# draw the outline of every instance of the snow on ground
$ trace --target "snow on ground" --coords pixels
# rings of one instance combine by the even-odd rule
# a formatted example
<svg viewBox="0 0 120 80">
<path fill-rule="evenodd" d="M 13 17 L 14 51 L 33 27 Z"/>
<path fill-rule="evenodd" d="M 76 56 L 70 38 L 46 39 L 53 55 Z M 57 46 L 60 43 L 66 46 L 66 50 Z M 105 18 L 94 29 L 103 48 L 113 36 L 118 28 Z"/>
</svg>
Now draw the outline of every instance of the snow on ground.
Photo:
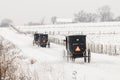
<svg viewBox="0 0 120 80">
<path fill-rule="evenodd" d="M 62 70 L 61 69 L 62 67 L 59 67 L 60 66 L 58 62 L 62 62 L 62 54 L 61 53 L 62 53 L 63 49 L 59 48 L 60 47 L 54 44 L 51 44 L 52 45 L 50 49 L 49 48 L 41 48 L 37 46 L 34 46 L 32 44 L 33 39 L 31 37 L 28 36 L 23 34 L 23 35 L 17 33 L 19 33 L 13 32 L 13 30 L 11 30 L 10 28 L 9 29 L 3 28 L 0 30 L 0 35 L 2 35 L 5 39 L 7 39 L 16 45 L 17 47 L 20 48 L 24 56 L 27 57 L 26 62 L 28 64 L 28 68 L 30 68 L 28 70 L 30 69 L 31 70 L 29 75 L 32 76 L 34 72 L 38 72 L 36 73 L 37 75 L 36 76 L 38 75 L 39 76 L 38 74 L 39 74 L 39 72 L 43 72 L 43 74 L 40 75 L 43 75 L 45 77 L 45 75 L 47 75 L 46 78 L 47 78 L 48 75 L 47 74 L 44 74 L 44 73 L 46 73 L 47 71 L 41 71 L 42 68 L 44 69 L 43 66 L 45 67 L 45 69 L 49 68 L 49 66 L 48 65 L 49 65 L 49 63 L 52 63 L 50 64 L 51 67 L 51 64 L 54 64 L 54 63 L 59 65 L 56 65 L 58 69 L 59 68 L 59 70 L 57 71 L 57 70 L 54 70 L 54 65 L 53 65 L 53 69 L 52 69 L 51 74 L 52 72 L 58 73 L 59 70 L 61 71 L 62 74 Z M 55 77 L 52 76 L 52 78 L 55 78 L 55 79 L 50 79 L 50 80 L 56 80 L 56 78 L 58 78 L 57 76 Z M 33 61 L 36 62 L 33 65 L 31 65 L 31 61 Z M 27 69 L 26 66 L 25 67 L 23 66 L 23 70 L 25 68 Z M 43 64 L 43 66 L 38 66 Z M 55 74 L 59 76 L 59 74 Z M 35 80 L 32 78 L 32 80 Z M 48 79 L 45 79 L 45 80 L 48 80 Z M 46 66 L 44 66 L 45 64 Z M 56 46 L 54 47 L 54 46 Z M 40 64 L 38 65 L 38 64 Z M 26 72 L 27 73 L 27 71 Z M 48 71 L 48 72 L 50 72 Z M 49 75 L 49 76 L 51 76 Z M 48 65 L 47 64 L 48 64 Z M 56 69 L 56 68 L 55 68 Z M 34 74 L 35 75 L 35 74 Z M 41 76 L 40 76 L 41 77 Z M 37 79 L 38 80 L 38 79 Z M 39 79 L 40 80 L 40 79 Z"/>
<path fill-rule="evenodd" d="M 63 60 L 63 50 L 66 47 L 54 44 L 51 44 L 51 48 L 42 48 L 37 46 L 33 46 L 32 43 L 33 39 L 31 36 L 23 34 L 20 34 L 14 31 L 10 28 L 1 28 L 0 31 L 0 35 L 1 35 L 6 39 L 7 39 L 13 43 L 20 49 L 21 49 L 23 56 L 25 56 L 27 59 L 25 61 L 26 64 L 21 64 L 25 66 L 22 66 L 22 69 L 23 67 L 27 75 L 29 75 L 31 78 L 31 80 L 120 80 L 120 56 L 112 56 L 100 54 L 92 53 L 92 60 L 90 64 L 88 63 L 84 63 L 82 58 L 78 58 L 75 63 L 69 62 L 69 63 Z M 31 61 L 35 62 L 33 63 L 35 64 L 31 64 Z"/>
<path fill-rule="evenodd" d="M 33 32 L 37 31 L 40 32 L 44 32 L 42 33 L 49 32 L 47 33 L 51 32 L 51 35 L 54 31 L 54 34 L 60 35 L 64 36 L 62 35 L 78 34 L 83 34 L 87 35 L 88 38 L 92 41 L 94 41 L 94 43 L 107 44 L 120 45 L 120 22 L 99 22 L 97 23 L 82 23 L 66 24 L 62 24 L 48 25 L 32 26 L 15 26 L 18 28 L 23 31 L 28 32 L 26 31 L 31 32 L 29 31 Z"/>
<path fill-rule="evenodd" d="M 87 35 L 86 40 L 88 48 L 89 47 L 88 44 L 93 47 L 90 48 L 93 52 L 99 53 L 99 52 L 103 52 L 108 54 L 112 54 L 113 56 L 113 54 L 117 55 L 115 54 L 120 54 L 120 36 L 119 38 L 120 34 L 120 22 L 100 22 L 96 23 L 81 23 L 65 24 L 60 24 L 50 25 L 46 25 L 30 26 L 15 26 L 18 28 L 22 31 L 25 32 L 33 33 L 35 32 L 44 33 L 48 33 L 51 38 L 52 38 L 52 37 L 56 39 L 56 43 L 58 40 L 58 38 L 60 42 L 63 43 L 63 39 L 65 39 L 65 36 L 68 35 L 78 34 L 80 35 L 84 34 L 82 35 Z M 105 49 L 102 49 L 102 45 L 103 47 Z M 99 48 L 98 52 L 97 50 L 95 49 L 98 49 Z"/>
<path fill-rule="evenodd" d="M 47 48 L 41 48 L 37 46 L 34 46 L 34 48 L 32 42 L 33 44 L 33 38 L 30 37 L 26 35 L 22 34 L 23 35 L 17 34 L 15 34 L 12 30 L 4 29 L 4 30 L 0 32 L 1 34 L 2 35 L 7 39 L 9 40 L 17 46 L 23 51 L 25 51 L 22 53 L 26 53 L 23 55 L 26 55 L 35 58 L 33 57 L 40 59 L 42 62 L 42 60 L 45 61 L 48 56 L 49 56 L 48 60 L 50 57 L 50 60 L 58 59 L 56 58 L 52 58 L 54 57 L 49 54 L 47 54 L 47 57 L 46 54 L 44 54 L 41 53 L 47 53 L 50 52 L 52 55 L 53 52 L 59 54 L 57 51 L 58 49 L 58 51 L 61 49 L 56 48 L 59 46 L 54 47 L 55 44 L 52 45 L 54 46 L 51 46 L 50 50 L 49 48 L 45 49 Z M 32 48 L 32 54 L 29 53 L 31 53 L 30 49 L 31 50 Z M 43 55 L 41 56 L 39 58 L 39 55 L 41 55 L 41 54 Z"/>
</svg>

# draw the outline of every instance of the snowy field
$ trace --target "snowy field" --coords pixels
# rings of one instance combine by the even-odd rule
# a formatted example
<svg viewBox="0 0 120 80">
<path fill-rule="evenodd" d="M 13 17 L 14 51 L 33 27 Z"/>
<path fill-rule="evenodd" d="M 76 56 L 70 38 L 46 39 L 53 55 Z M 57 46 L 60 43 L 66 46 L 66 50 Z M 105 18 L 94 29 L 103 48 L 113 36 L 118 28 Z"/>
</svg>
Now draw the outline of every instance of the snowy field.
<svg viewBox="0 0 120 80">
<path fill-rule="evenodd" d="M 51 43 L 51 47 L 49 48 L 43 48 L 36 46 L 34 46 L 32 45 L 33 37 L 31 37 L 31 35 L 20 34 L 11 28 L 0 28 L 0 35 L 11 42 L 18 47 L 21 51 L 22 55 L 26 57 L 25 61 L 24 59 L 24 64 L 21 64 L 23 69 L 26 74 L 27 75 L 31 77 L 31 80 L 120 80 L 120 56 L 112 56 L 100 54 L 92 53 L 92 59 L 90 64 L 88 63 L 84 63 L 82 58 L 76 59 L 75 63 L 69 62 L 69 63 L 64 60 L 63 57 L 63 52 L 65 48 L 65 46 L 58 45 Z M 23 28 L 20 28 L 24 31 L 31 30 L 27 28 L 27 30 Z M 31 60 L 35 61 L 34 62 L 34 64 L 30 64 Z M 39 30 L 43 31 L 42 30 L 40 27 Z M 37 31 L 38 29 L 35 28 Z M 31 29 L 32 31 L 33 29 L 33 28 Z M 48 30 L 50 30 L 49 28 Z M 61 28 L 60 30 L 62 30 Z M 47 28 L 46 29 L 47 31 Z M 97 40 L 97 37 L 96 38 Z"/>
<path fill-rule="evenodd" d="M 95 43 L 109 44 L 120 45 L 120 22 L 102 22 L 98 23 L 79 23 L 71 24 L 67 24 L 63 25 L 65 24 L 52 25 L 48 25 L 34 26 L 15 26 L 22 31 L 27 32 L 37 32 L 35 31 L 42 33 L 46 33 L 44 32 L 51 34 L 57 35 L 57 36 L 59 35 L 65 37 L 65 35 L 76 34 L 83 34 L 87 35 L 87 38 L 91 41 Z"/>
<path fill-rule="evenodd" d="M 120 22 L 99 22 L 97 23 L 82 23 L 66 24 L 62 24 L 48 25 L 32 26 L 16 26 L 18 29 L 24 32 L 31 33 L 33 34 L 35 32 L 44 33 L 48 33 L 50 37 L 55 38 L 60 40 L 60 42 L 65 39 L 65 36 L 68 35 L 74 34 L 87 35 L 86 40 L 88 45 L 89 43 L 92 47 L 93 46 L 91 50 L 92 52 L 97 53 L 103 53 L 112 55 L 116 55 L 120 54 L 120 36 L 119 38 L 120 34 Z M 100 47 L 101 46 L 105 47 L 104 48 L 104 49 Z M 100 50 L 97 50 L 98 49 Z"/>
</svg>

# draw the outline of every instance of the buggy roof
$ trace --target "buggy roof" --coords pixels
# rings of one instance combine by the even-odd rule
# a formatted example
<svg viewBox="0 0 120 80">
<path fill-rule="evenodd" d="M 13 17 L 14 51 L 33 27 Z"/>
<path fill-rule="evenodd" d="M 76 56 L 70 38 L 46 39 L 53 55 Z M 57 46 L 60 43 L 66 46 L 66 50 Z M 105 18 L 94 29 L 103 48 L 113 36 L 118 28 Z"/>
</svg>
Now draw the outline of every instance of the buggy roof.
<svg viewBox="0 0 120 80">
<path fill-rule="evenodd" d="M 72 37 L 77 36 L 75 37 L 81 36 L 86 37 L 86 35 L 69 35 L 65 37 Z"/>
</svg>

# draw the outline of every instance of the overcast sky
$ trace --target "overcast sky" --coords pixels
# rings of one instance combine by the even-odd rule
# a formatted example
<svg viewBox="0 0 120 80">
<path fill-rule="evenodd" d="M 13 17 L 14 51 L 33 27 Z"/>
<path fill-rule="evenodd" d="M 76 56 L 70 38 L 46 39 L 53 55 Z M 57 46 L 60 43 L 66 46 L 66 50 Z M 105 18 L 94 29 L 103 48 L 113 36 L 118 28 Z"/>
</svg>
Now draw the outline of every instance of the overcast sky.
<svg viewBox="0 0 120 80">
<path fill-rule="evenodd" d="M 41 18 L 45 17 L 45 19 L 52 17 L 50 16 L 55 16 L 63 18 L 72 18 L 75 12 L 76 13 L 80 11 L 80 10 L 84 10 L 90 12 L 94 12 L 100 7 L 106 5 L 110 6 L 111 10 L 115 15 L 115 16 L 120 15 L 120 8 L 119 10 L 120 4 L 120 0 L 0 0 L 0 20 L 5 18 L 9 18 L 13 20 L 15 24 L 20 24 L 18 25 L 26 23 L 30 21 L 40 21 Z"/>
</svg>

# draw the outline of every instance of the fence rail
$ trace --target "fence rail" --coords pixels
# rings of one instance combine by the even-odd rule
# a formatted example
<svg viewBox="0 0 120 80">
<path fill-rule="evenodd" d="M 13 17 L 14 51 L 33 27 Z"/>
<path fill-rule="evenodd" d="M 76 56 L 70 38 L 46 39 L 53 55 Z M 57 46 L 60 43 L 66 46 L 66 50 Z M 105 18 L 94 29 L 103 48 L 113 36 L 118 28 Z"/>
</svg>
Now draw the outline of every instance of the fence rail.
<svg viewBox="0 0 120 80">
<path fill-rule="evenodd" d="M 106 44 L 90 43 L 87 43 L 86 45 L 88 50 L 89 49 L 92 51 L 90 52 L 97 53 L 105 54 L 114 55 L 120 55 L 120 45 L 116 45 Z M 53 35 L 60 35 L 65 36 L 66 35 L 73 34 L 73 31 L 69 31 L 65 33 L 64 34 L 64 30 L 63 32 L 59 31 L 43 31 L 43 33 L 47 33 L 47 34 L 55 36 Z M 66 43 L 61 39 L 56 38 L 52 37 L 49 37 L 50 42 L 62 45 L 66 46 L 65 45 Z M 99 35 L 104 34 L 118 34 L 114 32 L 112 33 L 105 33 L 99 32 L 97 33 L 88 33 L 90 34 L 94 34 L 92 35 L 97 34 L 101 34 Z M 82 35 L 83 34 L 86 34 L 84 33 L 79 31 L 75 33 Z M 29 31 L 27 33 L 29 32 L 29 34 L 33 34 L 35 32 Z"/>
</svg>

